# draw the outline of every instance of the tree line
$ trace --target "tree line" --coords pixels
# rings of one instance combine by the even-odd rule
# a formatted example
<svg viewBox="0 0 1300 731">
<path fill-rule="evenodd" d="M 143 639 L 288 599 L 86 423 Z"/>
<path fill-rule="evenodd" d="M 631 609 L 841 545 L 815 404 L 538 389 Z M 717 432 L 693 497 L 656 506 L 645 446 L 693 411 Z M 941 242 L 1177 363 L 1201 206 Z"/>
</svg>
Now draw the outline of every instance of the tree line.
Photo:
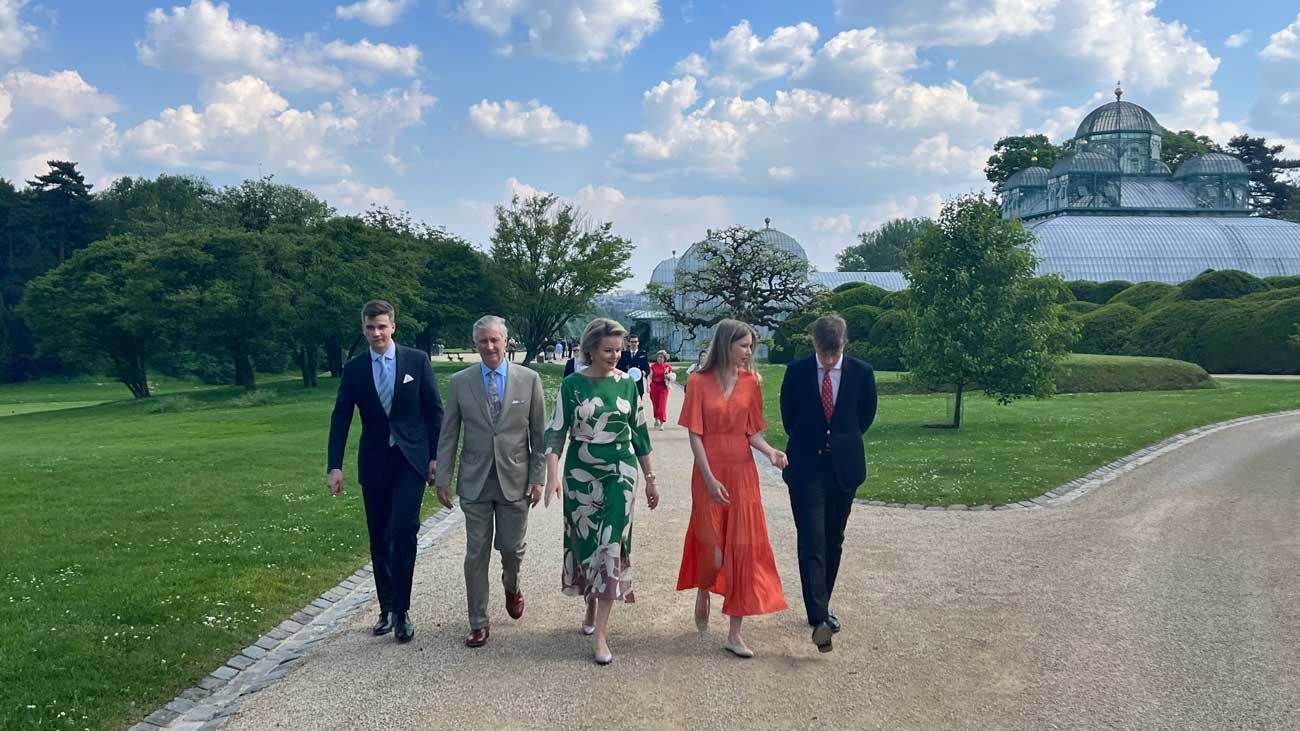
<svg viewBox="0 0 1300 731">
<path fill-rule="evenodd" d="M 321 371 L 337 376 L 347 358 L 365 346 L 359 332 L 359 307 L 368 298 L 383 297 L 397 306 L 399 339 L 430 352 L 436 343 L 468 344 L 472 322 L 487 312 L 504 313 L 530 357 L 567 320 L 625 277 L 632 244 L 613 234 L 609 223 L 591 225 L 579 210 L 548 195 L 496 207 L 497 225 L 486 253 L 444 229 L 413 220 L 409 214 L 375 206 L 360 216 L 343 216 L 309 191 L 275 182 L 270 176 L 219 189 L 202 177 L 164 174 L 155 179 L 123 177 L 96 194 L 72 162 L 50 161 L 50 171 L 20 189 L 0 178 L 0 380 L 13 381 L 54 374 L 107 373 L 121 380 L 136 397 L 148 397 L 151 371 L 255 388 L 257 373 L 298 369 L 305 386 L 316 386 Z"/>
</svg>

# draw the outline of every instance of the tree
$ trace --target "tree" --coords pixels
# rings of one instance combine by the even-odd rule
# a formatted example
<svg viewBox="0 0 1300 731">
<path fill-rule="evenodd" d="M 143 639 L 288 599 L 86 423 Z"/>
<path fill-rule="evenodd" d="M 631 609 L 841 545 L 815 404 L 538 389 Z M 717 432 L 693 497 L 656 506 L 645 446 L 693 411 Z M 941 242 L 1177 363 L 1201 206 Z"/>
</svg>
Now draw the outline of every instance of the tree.
<svg viewBox="0 0 1300 731">
<path fill-rule="evenodd" d="M 1209 137 L 1197 134 L 1190 130 L 1184 130 L 1176 133 L 1169 130 L 1163 130 L 1161 134 L 1162 139 L 1161 158 L 1171 169 L 1176 169 L 1179 165 L 1187 160 L 1210 151 L 1221 152 L 1222 148 Z"/>
<path fill-rule="evenodd" d="M 115 180 L 95 197 L 95 203 L 105 223 L 107 234 L 133 234 L 149 238 L 197 228 L 221 225 L 225 216 L 219 204 L 218 192 L 207 179 L 198 176 L 161 174 L 157 179 L 123 177 Z"/>
<path fill-rule="evenodd" d="M 859 234 L 859 243 L 845 249 L 837 255 L 837 271 L 904 271 L 906 264 L 904 253 L 907 246 L 921 234 L 928 222 L 926 218 L 898 218 L 888 221 L 875 230 Z"/>
<path fill-rule="evenodd" d="M 691 272 L 679 267 L 674 286 L 670 288 L 654 285 L 647 288 L 647 295 L 673 320 L 684 327 L 693 339 L 699 328 L 710 328 L 727 318 L 737 319 L 756 327 L 775 329 L 786 319 L 808 305 L 822 289 L 809 280 L 810 266 L 804 258 L 793 256 L 763 239 L 758 231 L 742 226 L 734 226 L 721 231 L 714 231 L 703 241 L 695 245 L 701 266 Z"/>
<path fill-rule="evenodd" d="M 23 316 L 31 322 L 43 349 L 54 348 L 63 356 L 108 360 L 113 374 L 138 398 L 148 397 L 150 393 L 145 362 L 161 336 L 164 310 L 157 291 L 157 279 L 147 261 L 148 242 L 132 237 L 113 237 L 95 243 L 71 256 L 68 261 L 28 283 L 22 307 Z"/>
<path fill-rule="evenodd" d="M 218 197 L 219 205 L 235 224 L 248 231 L 264 231 L 277 224 L 306 227 L 321 223 L 335 215 L 335 209 L 309 192 L 293 186 L 273 183 L 273 175 L 268 175 L 256 180 L 246 180 L 238 186 L 223 188 Z"/>
<path fill-rule="evenodd" d="M 511 332 L 516 333 L 525 346 L 527 363 L 535 358 L 546 338 L 555 336 L 567 321 L 590 306 L 592 298 L 613 288 L 632 274 L 626 264 L 634 248 L 631 242 L 612 233 L 612 223 L 589 225 L 580 210 L 552 195 L 537 195 L 525 199 L 513 198 L 510 207 L 496 206 L 497 221 L 489 255 Z"/>
<path fill-rule="evenodd" d="M 1077 334 L 1073 325 L 1064 322 L 1059 304 L 1064 284 L 1058 277 L 1034 277 L 1035 258 L 1030 248 L 1034 239 L 1018 221 L 1003 220 L 996 202 L 982 194 L 957 197 L 944 205 L 937 221 L 907 250 L 915 330 L 904 350 L 913 375 L 925 386 L 956 390 L 952 429 L 961 427 L 963 390 L 976 385 L 1003 404 L 1025 395 L 1045 397 L 1054 391 L 1053 369 Z"/>
<path fill-rule="evenodd" d="M 1011 136 L 1002 138 L 995 143 L 994 154 L 988 160 L 984 171 L 988 180 L 993 183 L 995 192 L 1000 194 L 1002 184 L 1013 174 L 1031 166 L 1038 166 L 1050 169 L 1064 152 L 1062 148 L 1052 143 L 1044 134 L 1026 136 Z"/>
<path fill-rule="evenodd" d="M 1259 215 L 1267 217 L 1279 217 L 1288 210 L 1294 188 L 1285 180 L 1280 178 L 1284 171 L 1300 168 L 1300 160 L 1279 158 L 1280 153 L 1285 149 L 1285 145 L 1268 145 L 1264 137 L 1256 138 L 1243 134 L 1232 138 L 1228 144 L 1229 151 L 1239 157 L 1250 171 L 1250 205 Z"/>
<path fill-rule="evenodd" d="M 75 162 L 53 160 L 48 162 L 50 171 L 27 183 L 36 194 L 39 207 L 44 239 L 54 264 L 62 263 L 72 252 L 83 248 L 98 237 L 90 190 L 93 186 L 86 183 Z"/>
</svg>

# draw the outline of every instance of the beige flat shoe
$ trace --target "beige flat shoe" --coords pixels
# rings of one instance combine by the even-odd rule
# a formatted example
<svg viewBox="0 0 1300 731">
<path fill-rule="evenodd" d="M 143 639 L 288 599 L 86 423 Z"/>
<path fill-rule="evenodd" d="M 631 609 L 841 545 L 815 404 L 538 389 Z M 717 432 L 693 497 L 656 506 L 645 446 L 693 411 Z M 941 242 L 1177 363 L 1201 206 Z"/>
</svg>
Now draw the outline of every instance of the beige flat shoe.
<svg viewBox="0 0 1300 731">
<path fill-rule="evenodd" d="M 724 649 L 730 652 L 737 657 L 747 659 L 754 657 L 754 653 L 746 646 L 742 644 L 734 644 L 729 641 L 723 644 Z"/>
</svg>

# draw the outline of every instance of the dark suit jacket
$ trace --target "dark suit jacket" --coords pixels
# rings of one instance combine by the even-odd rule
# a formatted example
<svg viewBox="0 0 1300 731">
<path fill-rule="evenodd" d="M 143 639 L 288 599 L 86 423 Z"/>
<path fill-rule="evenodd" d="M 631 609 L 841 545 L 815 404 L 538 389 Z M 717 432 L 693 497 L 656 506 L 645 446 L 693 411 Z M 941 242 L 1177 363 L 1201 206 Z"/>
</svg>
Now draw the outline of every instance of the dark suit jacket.
<svg viewBox="0 0 1300 731">
<path fill-rule="evenodd" d="M 877 394 L 874 373 L 869 364 L 846 355 L 843 360 L 840 386 L 831 422 L 827 423 L 822 406 L 815 355 L 796 361 L 787 368 L 781 388 L 780 403 L 783 425 L 789 439 L 786 452 L 790 462 L 783 475 L 788 485 L 794 490 L 800 482 L 814 478 L 819 453 L 829 442 L 832 461 L 837 480 L 842 489 L 855 491 L 866 478 L 867 470 L 863 436 L 874 421 L 877 407 Z"/>
<path fill-rule="evenodd" d="M 649 365 L 648 357 L 645 351 L 638 351 L 635 353 L 625 350 L 621 352 L 617 368 L 625 373 L 632 367 L 636 367 L 640 369 L 642 374 L 642 378 L 636 382 L 639 393 L 644 394 L 644 385 L 649 375 Z"/>
<path fill-rule="evenodd" d="M 361 485 L 377 485 L 383 475 L 390 431 L 403 455 L 419 474 L 427 475 L 429 462 L 435 459 L 443 412 L 436 382 L 429 358 L 423 351 L 397 345 L 394 391 L 390 414 L 385 414 L 374 384 L 372 357 L 369 349 L 345 364 L 331 420 L 328 448 L 328 470 L 341 469 L 354 407 L 360 411 L 362 427 L 358 453 L 358 478 Z"/>
</svg>

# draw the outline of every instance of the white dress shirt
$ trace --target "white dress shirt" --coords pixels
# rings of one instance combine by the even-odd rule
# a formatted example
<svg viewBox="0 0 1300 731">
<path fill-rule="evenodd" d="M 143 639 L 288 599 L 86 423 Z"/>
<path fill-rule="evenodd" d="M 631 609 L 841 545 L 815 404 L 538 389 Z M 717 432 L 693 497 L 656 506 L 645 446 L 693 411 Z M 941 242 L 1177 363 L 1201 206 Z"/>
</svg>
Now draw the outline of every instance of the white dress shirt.
<svg viewBox="0 0 1300 731">
<path fill-rule="evenodd" d="M 832 404 L 837 403 L 838 395 L 840 388 L 842 373 L 843 353 L 831 369 L 832 397 Z M 825 369 L 820 359 L 817 357 L 817 383 L 818 393 L 821 394 L 822 383 L 825 376 Z"/>
</svg>

